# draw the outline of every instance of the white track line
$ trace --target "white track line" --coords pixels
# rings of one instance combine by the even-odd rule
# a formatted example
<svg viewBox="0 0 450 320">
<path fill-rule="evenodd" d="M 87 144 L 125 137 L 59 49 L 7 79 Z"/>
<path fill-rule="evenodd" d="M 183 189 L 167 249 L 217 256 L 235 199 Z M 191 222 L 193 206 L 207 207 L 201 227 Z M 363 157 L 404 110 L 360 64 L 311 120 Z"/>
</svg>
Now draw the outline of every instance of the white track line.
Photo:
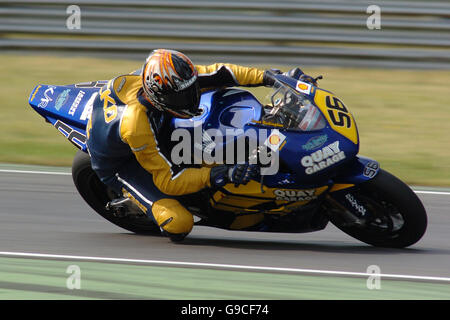
<svg viewBox="0 0 450 320">
<path fill-rule="evenodd" d="M 378 276 L 382 278 L 387 278 L 397 280 L 414 280 L 429 281 L 450 282 L 450 278 L 446 277 L 420 276 L 391 274 L 383 274 L 352 272 L 342 271 L 322 270 L 291 268 L 270 267 L 262 266 L 233 265 L 229 264 L 221 264 L 194 262 L 168 261 L 156 260 L 144 260 L 138 259 L 116 258 L 80 256 L 48 254 L 13 252 L 0 252 L 0 256 L 12 257 L 41 258 L 67 260 L 76 260 L 100 262 L 121 263 L 143 264 L 152 265 L 159 265 L 181 267 L 192 267 L 216 269 L 247 271 L 274 272 L 327 275 L 342 276 L 371 277 Z"/>
<path fill-rule="evenodd" d="M 450 192 L 436 191 L 429 191 L 417 190 L 413 190 L 415 193 L 420 194 L 426 194 L 443 195 L 450 195 Z"/>
<path fill-rule="evenodd" d="M 58 172 L 44 171 L 40 171 L 22 170 L 16 170 L 4 169 L 0 169 L 0 172 L 7 173 L 13 173 L 32 174 L 38 174 L 57 175 L 71 175 L 71 173 L 67 172 Z"/>
<path fill-rule="evenodd" d="M 21 170 L 0 169 L 0 173 L 12 173 L 33 174 L 37 174 L 58 175 L 71 175 L 71 173 L 69 172 L 61 172 L 41 171 Z M 450 195 L 450 192 L 440 191 L 435 191 L 417 190 L 413 190 L 415 193 L 420 194 L 424 194 L 445 195 Z"/>
<path fill-rule="evenodd" d="M 441 277 L 386 274 L 379 274 L 339 271 L 288 268 L 253 266 L 238 265 L 205 263 L 193 262 L 164 261 L 158 260 L 148 260 L 117 258 L 78 256 L 31 253 L 11 252 L 0 252 L 0 256 L 32 257 L 39 258 L 83 260 L 86 261 L 112 262 L 133 263 L 156 265 L 163 265 L 183 267 L 200 267 L 236 270 L 278 272 L 333 275 L 366 277 L 373 276 L 379 276 L 385 278 L 411 280 L 424 280 L 450 282 L 450 278 Z M 18 170 L 0 169 L 0 172 L 11 173 L 36 174 L 61 175 L 71 175 L 71 173 L 65 172 L 36 171 L 24 170 Z M 420 194 L 450 195 L 450 192 L 424 191 L 416 190 L 413 192 Z"/>
</svg>

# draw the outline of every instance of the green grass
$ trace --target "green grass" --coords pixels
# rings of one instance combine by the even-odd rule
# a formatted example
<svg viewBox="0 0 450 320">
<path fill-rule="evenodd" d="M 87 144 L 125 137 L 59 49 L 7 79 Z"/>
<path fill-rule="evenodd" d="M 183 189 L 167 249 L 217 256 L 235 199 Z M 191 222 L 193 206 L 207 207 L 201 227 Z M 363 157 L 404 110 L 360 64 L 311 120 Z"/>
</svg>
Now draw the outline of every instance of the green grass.
<svg viewBox="0 0 450 320">
<path fill-rule="evenodd" d="M 121 299 L 218 300 L 340 300 L 447 300 L 450 296 L 450 286 L 446 283 L 432 283 L 401 280 L 392 280 L 381 278 L 379 289 L 367 289 L 367 278 L 360 278 L 256 272 L 187 268 L 180 268 L 164 266 L 136 265 L 79 261 L 61 261 L 53 260 L 12 258 L 0 257 L 0 300 L 28 300 Z M 74 289 L 69 285 L 74 283 L 71 272 L 67 273 L 67 268 L 75 264 L 79 269 L 79 289 Z"/>
<path fill-rule="evenodd" d="M 54 56 L 24 56 L 2 55 L 2 62 L 0 66 L 0 95 L 2 99 L 0 125 L 4 132 L 0 138 L 0 162 L 69 166 L 76 150 L 67 140 L 52 127 L 28 105 L 28 98 L 33 88 L 38 84 L 53 84 L 60 85 L 104 79 L 109 79 L 119 74 L 127 73 L 141 66 L 137 61 L 117 61 L 75 57 L 69 58 Z"/>
<path fill-rule="evenodd" d="M 361 140 L 361 154 L 378 160 L 383 168 L 391 172 L 408 183 L 418 185 L 450 186 L 450 151 L 448 147 L 450 139 L 450 71 L 343 68 L 323 67 L 319 68 L 303 67 L 304 71 L 312 75 L 323 75 L 324 79 L 320 81 L 320 86 L 334 93 L 343 100 L 355 117 L 357 122 Z M 119 74 L 127 73 L 140 67 L 142 63 L 135 61 L 77 57 L 14 55 L 1 55 L 0 74 L 0 96 L 2 101 L 0 123 L 2 134 L 0 138 L 0 162 L 69 166 L 76 149 L 28 106 L 27 100 L 32 89 L 38 84 L 54 84 L 59 85 L 103 79 L 109 79 Z M 257 88 L 253 91 L 260 97 L 264 96 L 268 91 L 262 88 Z"/>
</svg>

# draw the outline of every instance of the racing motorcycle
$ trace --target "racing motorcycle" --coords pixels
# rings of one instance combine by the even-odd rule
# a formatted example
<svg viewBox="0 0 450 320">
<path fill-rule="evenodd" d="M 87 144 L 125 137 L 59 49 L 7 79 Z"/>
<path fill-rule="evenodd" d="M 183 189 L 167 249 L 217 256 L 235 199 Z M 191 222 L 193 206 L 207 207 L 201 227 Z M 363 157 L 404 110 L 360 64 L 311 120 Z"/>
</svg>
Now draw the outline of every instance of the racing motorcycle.
<svg viewBox="0 0 450 320">
<path fill-rule="evenodd" d="M 257 148 L 248 153 L 248 157 L 254 157 L 264 148 L 269 153 L 270 164 L 277 163 L 276 171 L 261 175 L 261 179 L 252 180 L 246 185 L 227 184 L 219 189 L 205 189 L 195 194 L 180 197 L 179 201 L 197 218 L 195 224 L 231 230 L 290 233 L 302 233 L 323 230 L 330 222 L 347 234 L 365 243 L 375 246 L 400 248 L 412 245 L 421 239 L 427 228 L 427 216 L 423 205 L 418 197 L 405 183 L 381 168 L 377 161 L 358 155 L 360 141 L 354 117 L 342 101 L 332 93 L 315 85 L 284 74 L 272 74 L 274 84 L 270 96 L 270 104 L 264 105 L 248 91 L 236 88 L 213 90 L 203 93 L 200 102 L 201 114 L 191 119 L 173 119 L 171 124 L 173 132 L 181 128 L 193 135 L 198 128 L 203 131 L 201 143 L 193 143 L 204 152 L 211 152 L 211 143 L 218 147 L 207 133 L 213 131 L 225 134 L 239 130 L 241 136 L 248 132 L 257 133 Z M 116 225 L 132 232 L 143 234 L 160 234 L 160 228 L 139 209 L 140 205 L 137 200 L 118 195 L 100 181 L 92 169 L 86 146 L 86 126 L 92 110 L 93 101 L 107 81 L 95 81 L 62 86 L 36 85 L 29 98 L 30 106 L 43 117 L 79 149 L 75 155 L 72 167 L 73 181 L 82 198 L 100 215 Z M 222 147 L 228 143 L 223 139 Z"/>
</svg>

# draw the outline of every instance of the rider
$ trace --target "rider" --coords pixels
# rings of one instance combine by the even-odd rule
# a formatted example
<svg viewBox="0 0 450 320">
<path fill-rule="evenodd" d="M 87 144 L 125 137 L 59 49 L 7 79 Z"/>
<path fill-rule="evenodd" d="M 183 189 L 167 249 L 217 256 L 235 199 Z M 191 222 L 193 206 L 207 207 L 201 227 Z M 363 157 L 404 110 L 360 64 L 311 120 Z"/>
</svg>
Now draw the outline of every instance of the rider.
<svg viewBox="0 0 450 320">
<path fill-rule="evenodd" d="M 222 186 L 226 183 L 245 184 L 255 175 L 258 167 L 243 164 L 230 167 L 222 165 L 211 168 L 182 168 L 172 163 L 167 144 L 167 132 L 172 117 L 183 118 L 190 118 L 198 114 L 201 89 L 234 86 L 260 86 L 273 84 L 265 71 L 231 64 L 218 63 L 206 66 L 202 65 L 194 65 L 186 55 L 172 50 L 159 49 L 151 52 L 141 70 L 132 74 L 119 76 L 109 81 L 100 91 L 94 101 L 92 113 L 87 126 L 87 145 L 93 169 L 101 180 L 119 194 L 129 198 L 141 208 L 160 228 L 163 234 L 170 236 L 174 240 L 182 240 L 193 228 L 193 215 L 176 200 L 177 196 L 194 193 L 205 188 Z"/>
</svg>

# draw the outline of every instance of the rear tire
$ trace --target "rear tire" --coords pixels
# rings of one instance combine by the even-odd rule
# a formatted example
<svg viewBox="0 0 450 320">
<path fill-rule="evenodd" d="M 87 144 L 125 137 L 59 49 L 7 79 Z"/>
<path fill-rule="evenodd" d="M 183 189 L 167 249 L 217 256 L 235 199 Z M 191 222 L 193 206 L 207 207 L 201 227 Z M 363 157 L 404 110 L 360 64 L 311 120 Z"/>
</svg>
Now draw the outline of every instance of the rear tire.
<svg viewBox="0 0 450 320">
<path fill-rule="evenodd" d="M 363 218 L 366 219 L 366 224 L 362 226 L 342 226 L 342 224 L 333 222 L 337 227 L 349 235 L 361 241 L 374 246 L 383 247 L 402 248 L 412 245 L 421 239 L 425 232 L 427 227 L 427 217 L 425 209 L 421 201 L 410 187 L 394 176 L 386 171 L 380 170 L 376 177 L 348 191 L 354 198 L 358 200 L 359 205 L 363 205 L 367 211 Z M 350 210 L 350 204 L 346 203 Z"/>
<path fill-rule="evenodd" d="M 72 175 L 74 183 L 80 195 L 93 210 L 109 221 L 118 226 L 129 231 L 140 234 L 155 235 L 162 235 L 159 228 L 149 217 L 116 217 L 109 211 L 105 207 L 107 203 L 117 197 L 117 196 L 112 190 L 102 183 L 92 168 L 90 158 L 88 154 L 80 150 L 75 155 L 72 166 Z"/>
</svg>

